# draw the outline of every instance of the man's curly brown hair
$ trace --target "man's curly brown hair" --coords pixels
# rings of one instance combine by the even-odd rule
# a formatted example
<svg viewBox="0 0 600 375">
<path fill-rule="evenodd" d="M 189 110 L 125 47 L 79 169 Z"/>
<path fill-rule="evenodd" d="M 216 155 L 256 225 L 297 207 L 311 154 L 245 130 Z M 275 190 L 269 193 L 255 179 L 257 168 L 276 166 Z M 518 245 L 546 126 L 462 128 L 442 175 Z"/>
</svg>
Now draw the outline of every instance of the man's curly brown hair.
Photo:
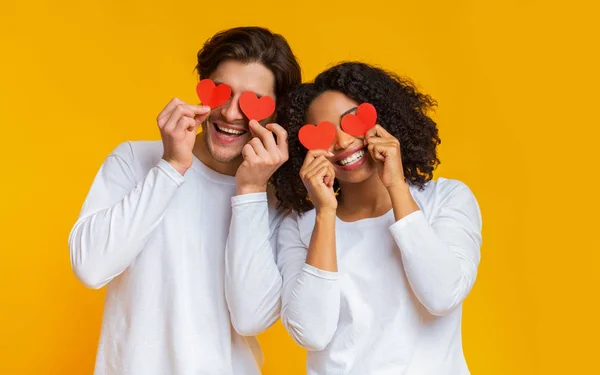
<svg viewBox="0 0 600 375">
<path fill-rule="evenodd" d="M 440 162 L 438 158 L 436 148 L 441 143 L 436 123 L 428 116 L 428 112 L 437 105 L 436 101 L 428 95 L 419 92 L 413 83 L 408 79 L 400 77 L 394 73 L 360 62 L 345 62 L 328 69 L 317 76 L 313 83 L 305 83 L 292 90 L 285 99 L 277 114 L 278 122 L 288 131 L 289 160 L 278 169 L 271 179 L 281 206 L 286 209 L 291 209 L 301 214 L 313 208 L 312 203 L 307 198 L 307 191 L 300 178 L 299 173 L 307 152 L 298 139 L 298 132 L 305 123 L 309 105 L 321 94 L 326 91 L 338 91 L 359 103 L 370 102 L 377 110 L 379 124 L 400 141 L 401 154 L 405 178 L 409 184 L 422 189 L 427 181 L 432 179 L 434 170 Z M 337 180 L 333 189 L 338 189 Z"/>
</svg>

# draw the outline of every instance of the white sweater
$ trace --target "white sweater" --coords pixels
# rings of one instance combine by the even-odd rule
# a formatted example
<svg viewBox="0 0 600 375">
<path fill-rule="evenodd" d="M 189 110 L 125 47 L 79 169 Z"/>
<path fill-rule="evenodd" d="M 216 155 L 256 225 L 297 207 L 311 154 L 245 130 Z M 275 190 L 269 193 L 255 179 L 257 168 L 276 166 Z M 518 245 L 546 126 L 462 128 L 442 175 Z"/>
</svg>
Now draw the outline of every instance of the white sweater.
<svg viewBox="0 0 600 375">
<path fill-rule="evenodd" d="M 423 192 L 411 187 L 411 192 L 420 209 L 396 222 L 392 210 L 380 217 L 350 222 L 336 221 L 336 240 L 338 272 L 327 272 L 304 264 L 315 221 L 315 210 L 310 211 L 300 217 L 294 214 L 285 218 L 279 230 L 278 265 L 283 277 L 282 322 L 296 342 L 309 350 L 307 361 L 308 375 L 469 375 L 462 350 L 461 335 L 462 303 L 474 284 L 480 257 L 481 235 L 481 217 L 477 201 L 468 187 L 458 180 L 441 179 L 428 182 Z"/>
<path fill-rule="evenodd" d="M 197 159 L 183 177 L 162 158 L 162 142 L 130 142 L 118 146 L 102 165 L 89 192 L 80 215 L 69 237 L 71 263 L 77 277 L 86 285 L 93 288 L 107 286 L 104 313 L 95 369 L 95 375 L 257 375 L 263 360 L 255 338 L 241 336 L 232 328 L 226 295 L 225 251 L 233 205 L 241 212 L 251 206 L 253 221 L 236 229 L 237 236 L 229 239 L 237 252 L 248 256 L 259 251 L 274 264 L 273 250 L 276 243 L 276 230 L 282 218 L 267 202 L 266 193 L 252 194 L 235 197 L 235 179 L 212 171 Z M 249 263 L 236 264 L 237 258 L 231 258 L 227 269 L 237 272 L 239 277 L 257 276 L 245 284 L 253 290 L 263 290 L 254 286 L 266 276 L 273 295 L 248 296 L 248 302 L 237 304 L 232 300 L 232 309 L 251 308 L 253 303 L 263 301 L 259 322 L 246 310 L 247 315 L 237 314 L 236 328 L 246 336 L 265 330 L 279 315 L 281 279 L 276 268 L 274 274 L 264 273 L 244 255 L 238 261 Z"/>
</svg>

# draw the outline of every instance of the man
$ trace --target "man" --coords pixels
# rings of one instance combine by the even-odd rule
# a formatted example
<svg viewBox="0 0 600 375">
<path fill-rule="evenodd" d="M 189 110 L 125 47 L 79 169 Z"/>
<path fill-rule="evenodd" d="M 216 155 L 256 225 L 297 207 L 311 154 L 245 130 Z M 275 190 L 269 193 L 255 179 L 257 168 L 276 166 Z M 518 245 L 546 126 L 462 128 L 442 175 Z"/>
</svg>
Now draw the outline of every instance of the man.
<svg viewBox="0 0 600 375">
<path fill-rule="evenodd" d="M 231 96 L 226 103 L 214 108 L 189 104 L 174 98 L 157 117 L 162 142 L 128 142 L 120 145 L 111 153 L 100 168 L 69 238 L 71 264 L 78 279 L 91 288 L 107 287 L 103 321 L 95 368 L 95 375 L 138 375 L 259 374 L 262 358 L 254 335 L 268 328 L 279 316 L 279 289 L 271 287 L 282 281 L 278 272 L 263 273 L 253 254 L 273 262 L 276 232 L 282 217 L 267 200 L 267 182 L 272 174 L 288 157 L 285 129 L 271 122 L 264 127 L 256 121 L 249 121 L 240 110 L 238 100 L 243 91 L 274 97 L 278 104 L 289 89 L 301 82 L 300 68 L 285 38 L 261 28 L 243 27 L 220 32 L 209 40 L 198 52 L 198 76 L 231 86 Z M 261 307 L 260 319 L 254 319 L 251 309 Z M 271 288 L 263 294 L 261 288 L 266 282 Z M 225 251 L 228 235 L 230 244 L 225 262 Z M 248 289 L 256 295 L 241 297 Z M 247 217 L 252 221 L 239 225 Z"/>
</svg>

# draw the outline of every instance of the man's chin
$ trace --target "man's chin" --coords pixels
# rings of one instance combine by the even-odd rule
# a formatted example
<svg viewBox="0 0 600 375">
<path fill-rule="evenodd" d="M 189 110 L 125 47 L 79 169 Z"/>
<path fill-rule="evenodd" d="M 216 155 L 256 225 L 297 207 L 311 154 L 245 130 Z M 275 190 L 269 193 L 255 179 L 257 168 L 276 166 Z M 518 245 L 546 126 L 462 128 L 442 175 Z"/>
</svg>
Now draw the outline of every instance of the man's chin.
<svg viewBox="0 0 600 375">
<path fill-rule="evenodd" d="M 216 153 L 211 153 L 211 154 L 216 161 L 224 164 L 233 162 L 242 158 L 241 154 L 234 155 L 232 156 L 224 155 Z"/>
<path fill-rule="evenodd" d="M 241 158 L 242 159 L 241 150 L 233 150 L 232 147 L 222 146 L 209 145 L 208 150 L 210 154 L 214 160 L 220 163 L 229 163 Z"/>
<path fill-rule="evenodd" d="M 204 138 L 204 144 L 209 153 L 214 160 L 220 163 L 228 163 L 242 157 L 241 152 L 242 147 L 246 142 L 243 142 L 242 146 L 238 145 L 240 144 L 232 145 L 228 145 L 219 143 L 216 139 L 205 135 Z"/>
</svg>

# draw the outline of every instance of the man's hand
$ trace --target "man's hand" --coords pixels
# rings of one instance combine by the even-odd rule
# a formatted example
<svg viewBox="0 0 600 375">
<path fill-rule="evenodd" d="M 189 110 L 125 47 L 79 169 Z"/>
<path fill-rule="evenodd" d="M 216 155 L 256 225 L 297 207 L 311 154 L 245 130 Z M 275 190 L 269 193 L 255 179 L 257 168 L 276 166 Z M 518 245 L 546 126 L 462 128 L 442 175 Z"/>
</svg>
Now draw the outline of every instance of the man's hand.
<svg viewBox="0 0 600 375">
<path fill-rule="evenodd" d="M 210 112 L 210 107 L 204 106 L 191 105 L 184 102 L 179 99 L 173 98 L 158 116 L 157 121 L 160 131 L 164 149 L 163 155 L 163 159 L 168 162 L 183 176 L 192 164 L 193 158 L 193 149 L 198 129 L 203 121 L 207 118 Z"/>
<path fill-rule="evenodd" d="M 272 175 L 281 165 L 287 161 L 289 156 L 288 152 L 287 133 L 281 126 L 275 123 L 271 123 L 263 127 L 256 121 L 252 120 L 249 124 L 250 130 L 254 137 L 243 147 L 242 152 L 244 160 L 237 171 L 236 176 L 237 195 L 266 191 L 268 181 Z M 273 133 L 277 136 L 277 142 L 274 137 Z"/>
</svg>

